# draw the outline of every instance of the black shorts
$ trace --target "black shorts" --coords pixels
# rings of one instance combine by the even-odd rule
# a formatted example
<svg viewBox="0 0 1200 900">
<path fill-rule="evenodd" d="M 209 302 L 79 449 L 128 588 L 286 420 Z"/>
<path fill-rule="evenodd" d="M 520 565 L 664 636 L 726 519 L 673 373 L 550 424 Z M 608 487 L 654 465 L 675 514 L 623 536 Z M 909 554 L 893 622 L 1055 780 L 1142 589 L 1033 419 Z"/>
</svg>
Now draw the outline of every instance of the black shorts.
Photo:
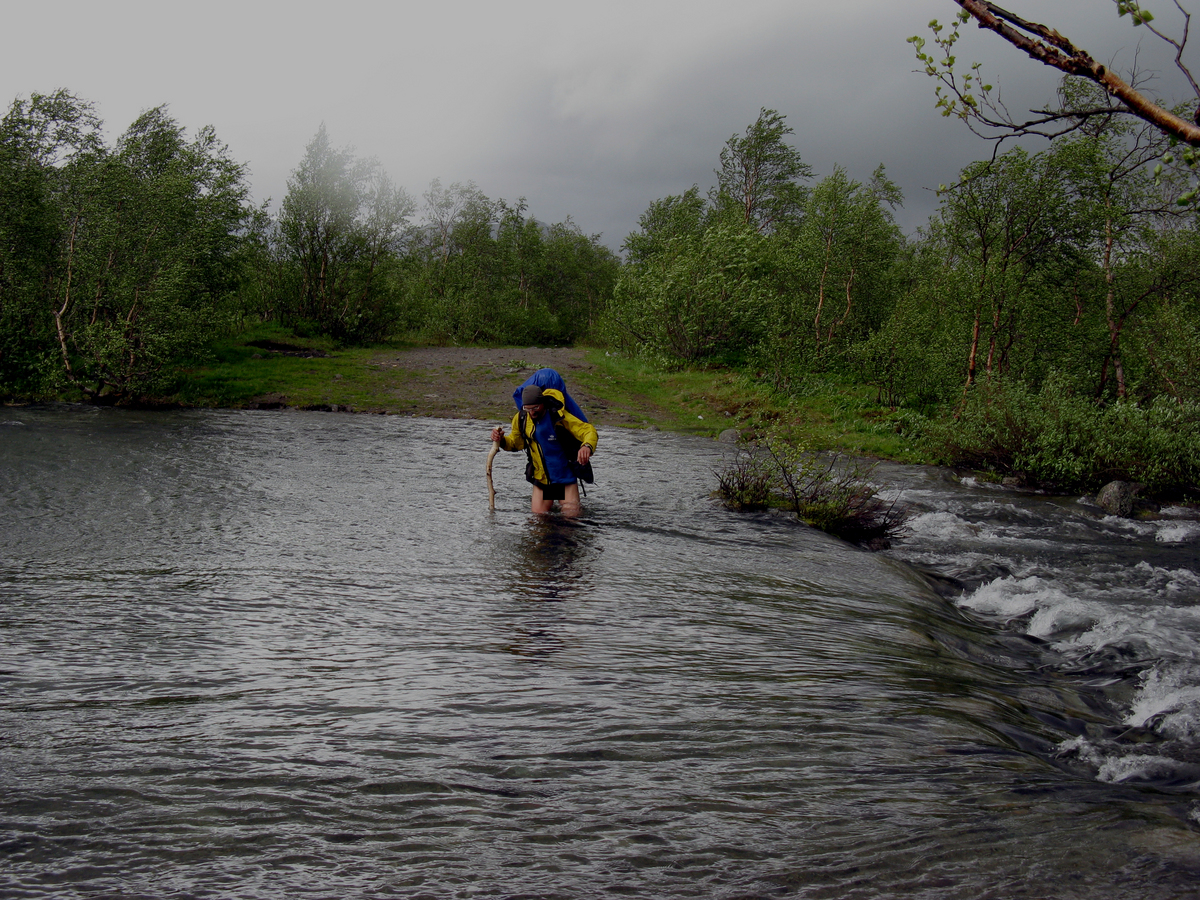
<svg viewBox="0 0 1200 900">
<path fill-rule="evenodd" d="M 565 489 L 571 485 L 567 484 L 553 483 L 548 485 L 541 485 L 543 500 L 556 501 L 561 501 L 565 499 Z"/>
</svg>

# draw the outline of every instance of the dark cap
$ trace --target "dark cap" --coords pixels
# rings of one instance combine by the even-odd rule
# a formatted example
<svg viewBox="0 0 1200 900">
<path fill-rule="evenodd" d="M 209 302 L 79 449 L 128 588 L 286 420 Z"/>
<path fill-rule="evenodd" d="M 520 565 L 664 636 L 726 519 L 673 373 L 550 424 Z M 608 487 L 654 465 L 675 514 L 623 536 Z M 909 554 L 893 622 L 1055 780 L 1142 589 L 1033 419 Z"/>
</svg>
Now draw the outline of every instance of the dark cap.
<svg viewBox="0 0 1200 900">
<path fill-rule="evenodd" d="M 535 405 L 544 403 L 543 393 L 541 387 L 536 385 L 531 384 L 524 387 L 522 391 L 522 405 L 525 406 Z"/>
</svg>

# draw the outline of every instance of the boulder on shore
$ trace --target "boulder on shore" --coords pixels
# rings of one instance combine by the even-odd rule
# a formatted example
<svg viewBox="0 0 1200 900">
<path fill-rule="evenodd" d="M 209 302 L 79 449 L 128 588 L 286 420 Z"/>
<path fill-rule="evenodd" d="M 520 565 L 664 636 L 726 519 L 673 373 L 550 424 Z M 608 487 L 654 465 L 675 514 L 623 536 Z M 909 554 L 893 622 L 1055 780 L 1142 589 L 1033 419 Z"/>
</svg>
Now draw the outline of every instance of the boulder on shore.
<svg viewBox="0 0 1200 900">
<path fill-rule="evenodd" d="M 1133 510 L 1134 499 L 1144 485 L 1124 481 L 1116 480 L 1107 484 L 1102 488 L 1097 496 L 1097 502 L 1099 506 L 1111 515 L 1122 517 L 1129 517 Z"/>
</svg>

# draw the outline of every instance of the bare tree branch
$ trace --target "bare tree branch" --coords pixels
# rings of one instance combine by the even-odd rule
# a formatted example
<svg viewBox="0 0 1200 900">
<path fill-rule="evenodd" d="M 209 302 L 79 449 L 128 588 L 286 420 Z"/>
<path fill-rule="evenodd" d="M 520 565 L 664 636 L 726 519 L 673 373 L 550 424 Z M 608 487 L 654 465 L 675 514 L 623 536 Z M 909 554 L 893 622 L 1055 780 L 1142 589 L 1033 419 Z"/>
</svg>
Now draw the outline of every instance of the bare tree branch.
<svg viewBox="0 0 1200 900">
<path fill-rule="evenodd" d="M 1174 0 L 1174 4 L 1184 18 L 1183 37 L 1178 41 L 1165 34 L 1150 24 L 1150 20 L 1143 20 L 1141 24 L 1145 25 L 1149 31 L 1176 49 L 1175 62 L 1176 66 L 1188 81 L 1197 97 L 1200 98 L 1200 86 L 1186 65 L 1182 62 L 1182 56 L 1188 40 L 1190 25 L 1190 14 L 1179 4 L 1178 0 Z M 1197 110 L 1197 117 L 1200 118 L 1200 106 Z"/>
<path fill-rule="evenodd" d="M 1192 146 L 1200 147 L 1200 125 L 1187 121 L 1164 108 L 1149 97 L 1052 28 L 1025 20 L 987 0 L 954 0 L 983 29 L 990 30 L 1037 61 L 1067 74 L 1087 79 L 1099 85 L 1127 111 L 1162 131 Z M 1152 32 L 1176 48 L 1176 63 L 1200 98 L 1200 91 L 1182 59 L 1190 19 L 1185 11 L 1184 38 L 1176 41 L 1151 28 Z M 1035 130 L 1042 125 L 1077 113 L 1065 111 L 1015 126 L 1023 132 L 1042 133 Z M 1150 20 L 1135 9 L 1135 22 L 1146 24 Z M 1000 127 L 1004 121 L 990 122 L 981 118 L 987 126 Z M 968 104 L 979 118 L 978 108 L 972 99 Z M 1127 8 L 1118 2 L 1118 8 L 1124 12 Z"/>
</svg>

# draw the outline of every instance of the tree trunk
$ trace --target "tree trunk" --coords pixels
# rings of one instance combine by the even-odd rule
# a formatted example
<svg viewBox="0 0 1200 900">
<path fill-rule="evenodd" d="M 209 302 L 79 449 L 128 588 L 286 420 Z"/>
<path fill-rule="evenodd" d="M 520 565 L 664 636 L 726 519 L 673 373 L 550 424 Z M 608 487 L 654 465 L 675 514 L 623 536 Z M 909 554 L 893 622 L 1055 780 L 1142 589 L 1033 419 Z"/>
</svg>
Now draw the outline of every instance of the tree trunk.
<svg viewBox="0 0 1200 900">
<path fill-rule="evenodd" d="M 833 231 L 831 227 L 826 243 L 825 257 L 818 287 L 818 301 L 814 325 L 815 336 L 819 348 L 821 341 L 821 320 L 825 291 L 825 287 L 832 253 Z"/>
<path fill-rule="evenodd" d="M 1112 254 L 1114 239 L 1110 199 L 1106 197 L 1105 244 L 1102 262 L 1106 286 L 1106 318 L 1110 335 L 1110 346 L 1102 368 L 1100 381 L 1097 393 L 1101 394 L 1106 386 L 1109 359 L 1111 359 L 1117 382 L 1118 398 L 1125 399 L 1127 395 L 1123 368 L 1120 351 L 1120 334 L 1124 318 L 1115 316 L 1115 275 L 1112 262 Z"/>
</svg>

